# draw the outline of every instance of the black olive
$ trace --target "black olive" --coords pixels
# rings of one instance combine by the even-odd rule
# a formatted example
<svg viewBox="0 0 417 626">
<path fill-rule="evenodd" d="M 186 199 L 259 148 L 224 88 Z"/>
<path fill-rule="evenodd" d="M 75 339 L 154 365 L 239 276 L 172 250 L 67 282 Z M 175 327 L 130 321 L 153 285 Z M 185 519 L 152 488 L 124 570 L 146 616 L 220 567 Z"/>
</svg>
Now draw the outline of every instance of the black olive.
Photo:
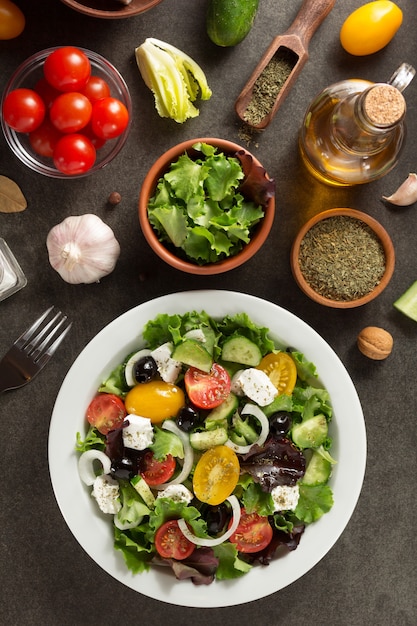
<svg viewBox="0 0 417 626">
<path fill-rule="evenodd" d="M 139 383 L 144 383 L 148 382 L 155 377 L 158 371 L 157 364 L 152 356 L 144 356 L 139 359 L 135 364 L 133 369 L 134 379 Z"/>
<path fill-rule="evenodd" d="M 207 505 L 202 511 L 202 516 L 205 520 L 207 524 L 207 531 L 209 535 L 215 536 L 222 532 L 226 526 L 231 516 L 228 508 L 226 504 L 222 503 L 222 504 L 215 506 L 211 506 Z"/>
<path fill-rule="evenodd" d="M 287 412 L 283 411 L 278 411 L 272 415 L 269 419 L 270 427 L 270 433 L 278 435 L 285 435 L 289 430 L 291 428 L 292 422 L 291 414 Z"/>
<path fill-rule="evenodd" d="M 200 416 L 197 410 L 190 406 L 184 406 L 177 415 L 176 422 L 179 428 L 185 432 L 188 433 L 200 423 Z"/>
<path fill-rule="evenodd" d="M 114 459 L 111 464 L 110 473 L 113 478 L 119 479 L 123 479 L 127 480 L 131 478 L 135 475 L 134 465 L 131 459 L 127 457 L 123 457 L 118 459 Z"/>
</svg>

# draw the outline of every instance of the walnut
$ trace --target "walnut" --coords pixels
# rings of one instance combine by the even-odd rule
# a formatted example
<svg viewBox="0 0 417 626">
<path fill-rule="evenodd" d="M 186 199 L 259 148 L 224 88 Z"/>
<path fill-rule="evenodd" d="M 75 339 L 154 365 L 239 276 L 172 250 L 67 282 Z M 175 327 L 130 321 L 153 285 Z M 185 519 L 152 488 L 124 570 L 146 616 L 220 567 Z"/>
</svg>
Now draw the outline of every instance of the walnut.
<svg viewBox="0 0 417 626">
<path fill-rule="evenodd" d="M 372 326 L 368 326 L 360 332 L 357 338 L 357 344 L 360 351 L 363 354 L 367 357 L 374 360 L 383 360 L 389 356 L 393 347 L 393 338 L 389 332 L 381 328 Z"/>
</svg>

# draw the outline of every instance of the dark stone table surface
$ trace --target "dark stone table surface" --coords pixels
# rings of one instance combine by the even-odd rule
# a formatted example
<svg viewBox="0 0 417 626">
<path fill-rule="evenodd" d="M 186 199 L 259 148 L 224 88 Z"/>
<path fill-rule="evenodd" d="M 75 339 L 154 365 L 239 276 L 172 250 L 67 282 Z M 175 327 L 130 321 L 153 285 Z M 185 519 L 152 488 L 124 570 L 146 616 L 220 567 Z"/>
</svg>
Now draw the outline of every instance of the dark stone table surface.
<svg viewBox="0 0 417 626">
<path fill-rule="evenodd" d="M 220 48 L 209 42 L 205 27 L 206 0 L 165 0 L 143 15 L 123 20 L 92 19 L 75 12 L 56 0 L 15 0 L 27 17 L 26 31 L 16 40 L 0 41 L 0 91 L 16 67 L 38 49 L 69 44 L 83 46 L 106 56 L 124 76 L 132 95 L 134 112 L 131 134 L 122 152 L 108 167 L 90 177 L 74 180 L 51 180 L 27 169 L 10 151 L 2 135 L 0 139 L 0 175 L 11 177 L 23 190 L 29 207 L 19 214 L 0 214 L 0 236 L 6 240 L 28 277 L 26 288 L 0 303 L 0 355 L 29 322 L 53 303 L 73 319 L 72 332 L 55 358 L 31 385 L 1 396 L 0 622 L 6 626 L 167 625 L 251 624 L 296 626 L 308 623 L 338 626 L 410 626 L 417 621 L 416 548 L 416 418 L 417 324 L 394 309 L 393 303 L 417 278 L 417 207 L 393 208 L 381 202 L 381 196 L 391 194 L 416 166 L 417 116 L 417 78 L 405 91 L 408 107 L 406 144 L 397 167 L 383 179 L 357 188 L 330 188 L 310 179 L 298 160 L 297 137 L 306 106 L 317 92 L 333 82 L 352 77 L 385 82 L 403 61 L 417 66 L 416 9 L 414 0 L 398 0 L 405 20 L 394 40 L 383 50 L 367 57 L 349 56 L 339 45 L 339 30 L 346 16 L 362 3 L 357 0 L 339 1 L 310 42 L 310 58 L 270 127 L 250 140 L 249 146 L 276 181 L 277 211 L 273 229 L 263 249 L 246 265 L 222 275 L 202 278 L 171 269 L 152 252 L 140 231 L 137 214 L 138 195 L 147 169 L 164 150 L 184 139 L 216 135 L 242 144 L 241 125 L 232 108 L 235 99 L 272 38 L 288 29 L 302 1 L 260 0 L 258 15 L 249 36 L 235 48 Z M 343 534 L 328 554 L 302 578 L 269 597 L 232 607 L 205 609 L 179 607 L 148 598 L 117 582 L 93 562 L 74 539 L 58 508 L 50 482 L 47 451 L 49 422 L 56 397 L 68 369 L 89 341 L 108 323 L 134 306 L 164 294 L 195 289 L 227 289 L 249 293 L 274 303 L 302 318 L 328 342 L 348 370 L 361 400 L 367 429 L 367 469 L 358 504 Z M 347 206 L 363 210 L 378 219 L 390 233 L 396 252 L 395 274 L 386 290 L 370 304 L 351 310 L 326 309 L 310 301 L 297 287 L 290 272 L 289 255 L 293 238 L 306 219 L 324 209 Z M 181 125 L 156 115 L 152 94 L 144 84 L 136 66 L 134 49 L 148 37 L 160 38 L 184 50 L 203 67 L 214 95 L 209 102 L 199 102 L 200 116 Z M 123 251 L 114 272 L 97 284 L 73 286 L 65 283 L 49 265 L 45 242 L 49 229 L 67 216 L 94 212 L 112 227 Z M 357 333 L 368 324 L 383 327 L 395 337 L 392 356 L 380 363 L 365 359 L 356 348 Z M 109 210 L 106 200 L 113 190 L 123 195 L 119 206 Z"/>
</svg>

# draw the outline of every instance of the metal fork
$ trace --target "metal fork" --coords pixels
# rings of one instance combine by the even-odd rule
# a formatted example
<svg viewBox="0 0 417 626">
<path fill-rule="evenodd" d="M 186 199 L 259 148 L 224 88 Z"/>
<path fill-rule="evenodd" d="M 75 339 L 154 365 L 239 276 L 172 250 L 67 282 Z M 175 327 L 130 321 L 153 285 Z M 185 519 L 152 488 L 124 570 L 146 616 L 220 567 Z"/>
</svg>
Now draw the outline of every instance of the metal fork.
<svg viewBox="0 0 417 626">
<path fill-rule="evenodd" d="M 68 317 L 59 311 L 53 312 L 54 306 L 51 306 L 18 338 L 0 362 L 0 393 L 5 391 L 22 387 L 31 381 L 46 364 L 53 355 L 70 329 L 73 323 L 66 324 Z M 51 320 L 47 319 L 50 314 L 54 315 Z"/>
</svg>

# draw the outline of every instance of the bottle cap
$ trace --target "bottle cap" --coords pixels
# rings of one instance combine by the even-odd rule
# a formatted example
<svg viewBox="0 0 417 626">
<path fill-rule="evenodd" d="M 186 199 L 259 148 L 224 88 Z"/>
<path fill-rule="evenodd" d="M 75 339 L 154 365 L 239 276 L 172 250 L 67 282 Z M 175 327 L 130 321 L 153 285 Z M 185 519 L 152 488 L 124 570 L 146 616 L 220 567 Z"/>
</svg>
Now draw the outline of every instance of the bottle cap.
<svg viewBox="0 0 417 626">
<path fill-rule="evenodd" d="M 364 111 L 369 121 L 376 126 L 390 126 L 401 120 L 405 113 L 406 108 L 405 99 L 399 90 L 391 85 L 387 84 L 377 84 L 369 89 L 365 97 L 364 104 Z"/>
</svg>

